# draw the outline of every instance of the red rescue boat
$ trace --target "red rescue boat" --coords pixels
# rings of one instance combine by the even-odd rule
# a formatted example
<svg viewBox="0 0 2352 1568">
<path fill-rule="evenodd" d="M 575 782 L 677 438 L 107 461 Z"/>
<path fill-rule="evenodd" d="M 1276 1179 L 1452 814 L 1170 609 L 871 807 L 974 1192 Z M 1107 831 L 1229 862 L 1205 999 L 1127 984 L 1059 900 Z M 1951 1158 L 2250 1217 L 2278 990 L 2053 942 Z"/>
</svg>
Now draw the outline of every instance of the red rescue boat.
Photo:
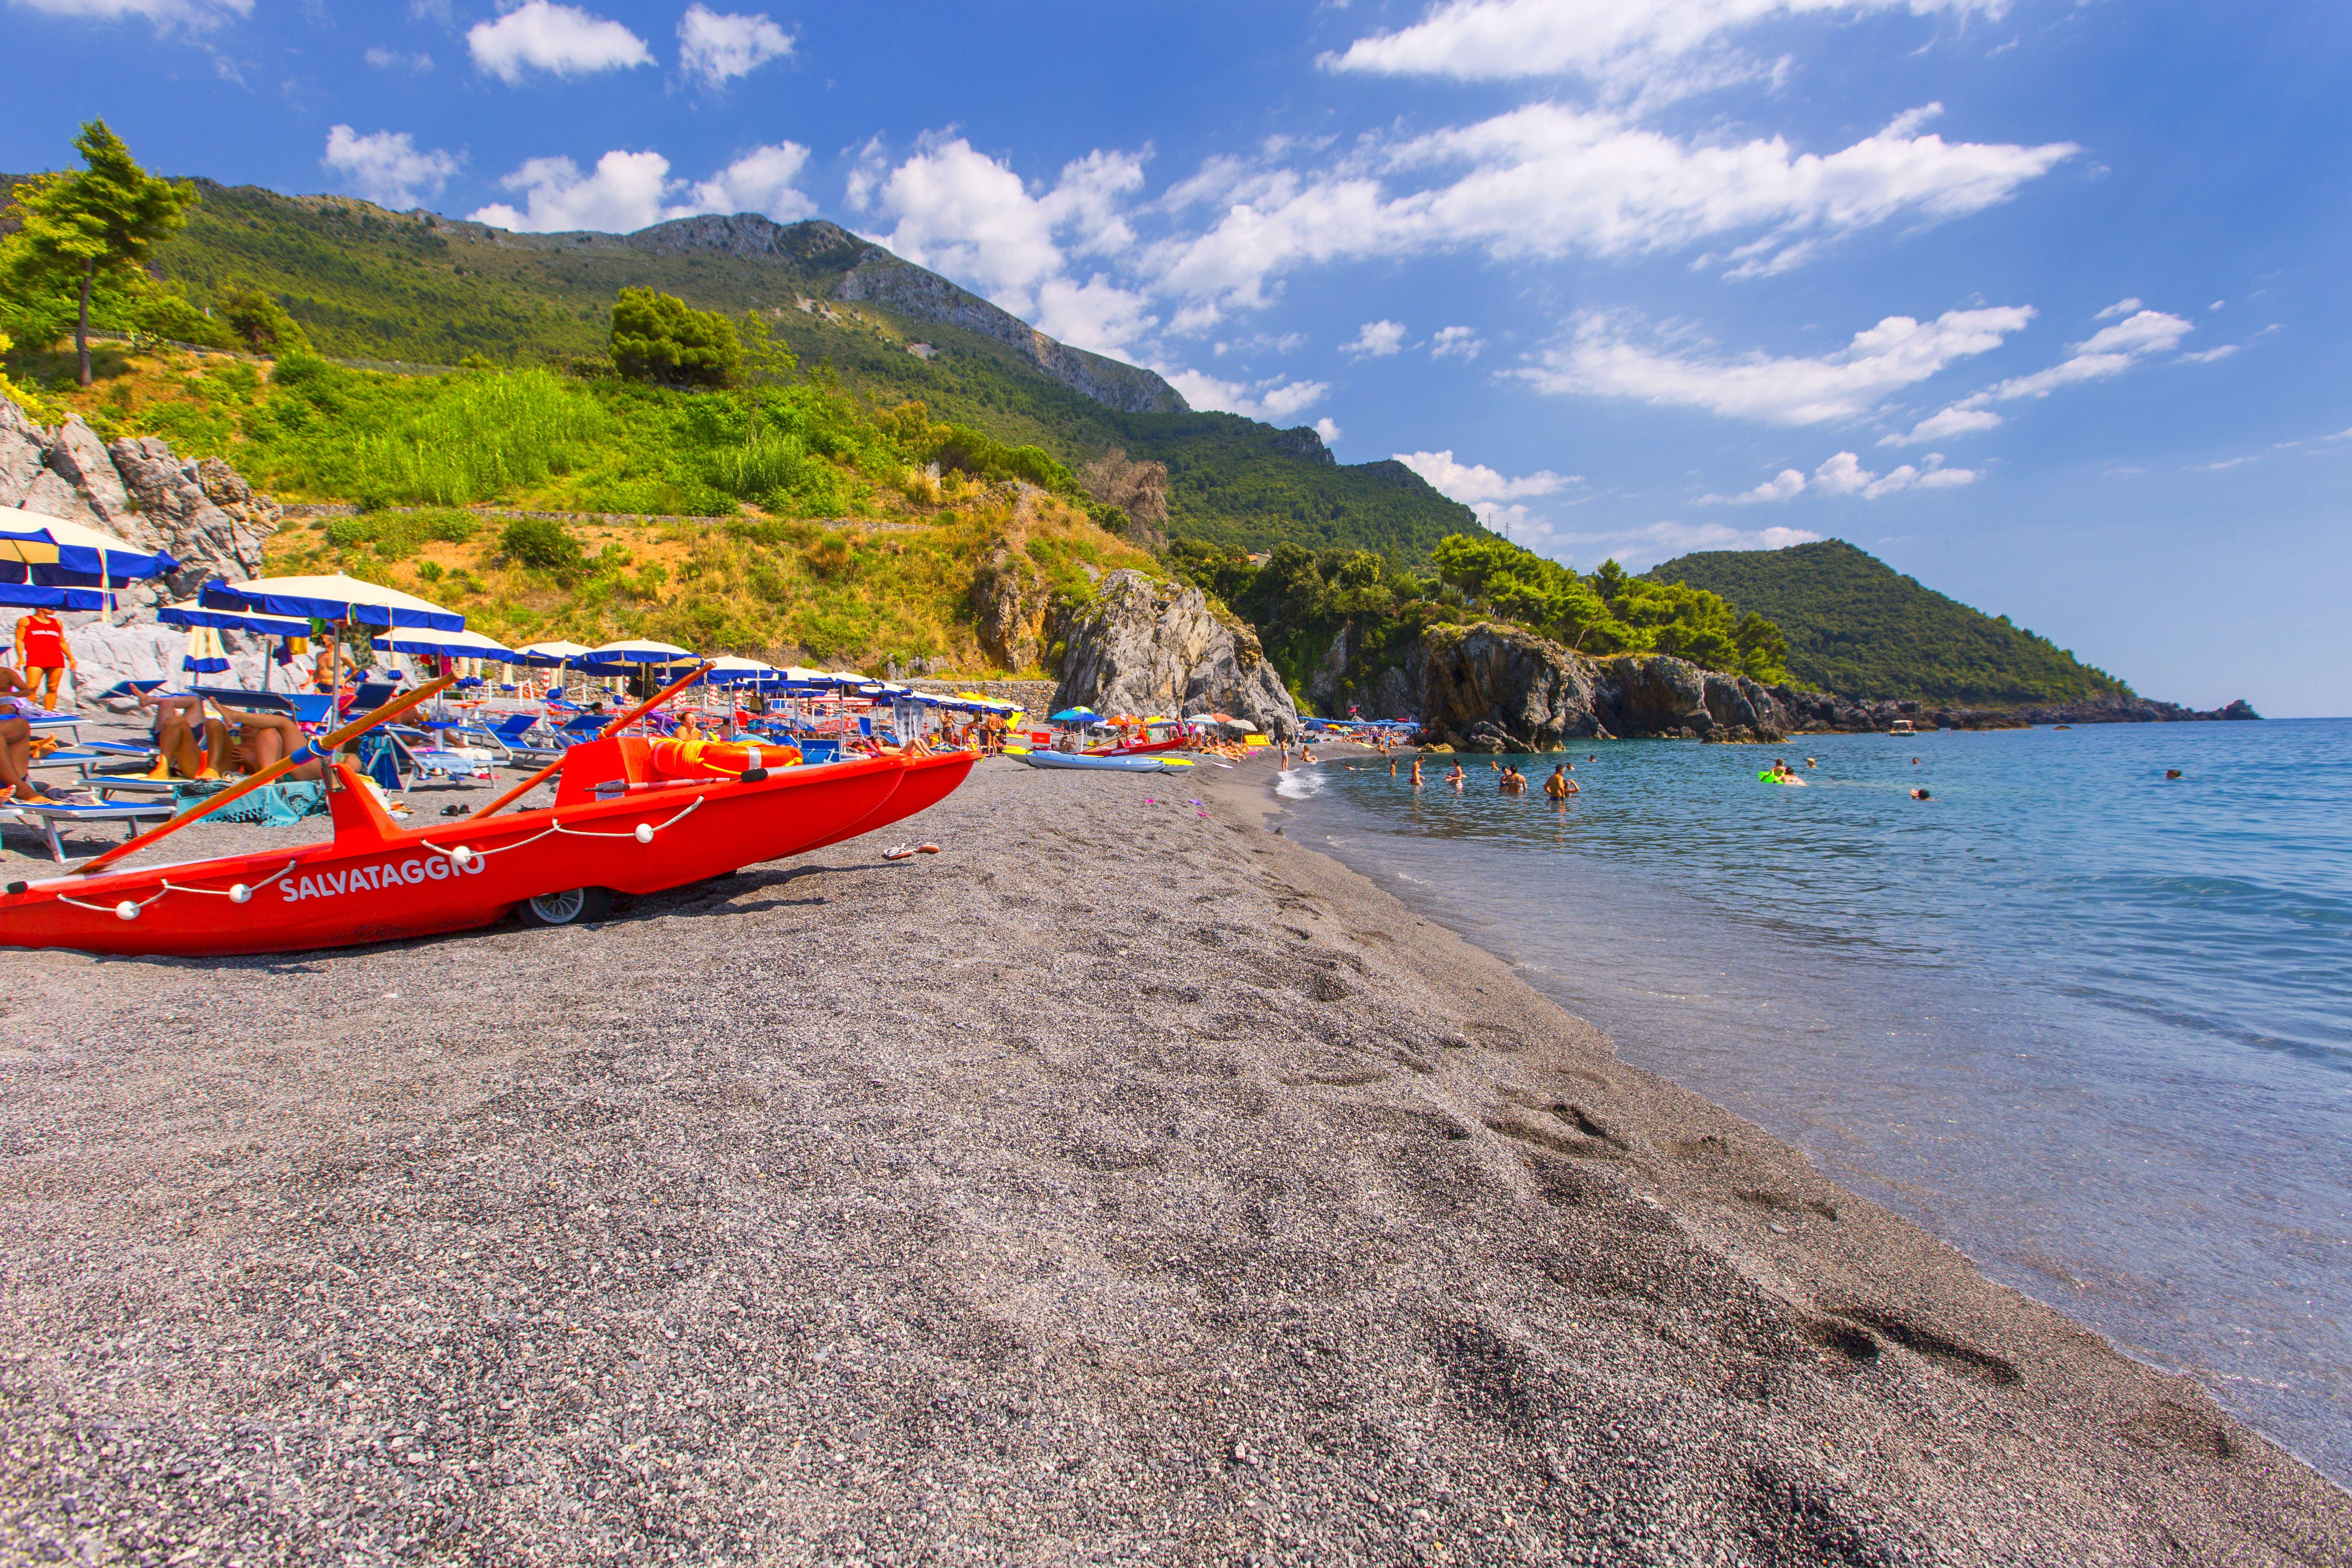
<svg viewBox="0 0 2352 1568">
<path fill-rule="evenodd" d="M 405 829 L 390 818 L 349 764 L 335 763 L 341 787 L 330 789 L 333 839 L 279 851 L 10 884 L 0 897 L 0 946 L 68 948 L 110 954 L 214 956 L 305 951 L 459 931 L 488 925 L 512 911 L 539 925 L 599 918 L 615 893 L 647 894 L 825 846 L 913 815 L 953 793 L 979 758 L 962 751 L 910 759 L 888 753 L 838 763 L 748 770 L 739 775 L 677 780 L 657 772 L 652 742 L 627 736 L 590 742 L 567 752 L 552 807 Z"/>
</svg>

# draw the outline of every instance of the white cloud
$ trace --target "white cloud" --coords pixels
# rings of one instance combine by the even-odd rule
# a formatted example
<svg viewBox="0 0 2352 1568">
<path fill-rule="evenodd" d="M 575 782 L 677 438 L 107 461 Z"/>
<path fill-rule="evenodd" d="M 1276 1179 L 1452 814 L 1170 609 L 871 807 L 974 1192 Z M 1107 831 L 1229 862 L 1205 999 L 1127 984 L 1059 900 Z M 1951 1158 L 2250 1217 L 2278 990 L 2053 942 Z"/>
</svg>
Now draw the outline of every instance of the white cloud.
<svg viewBox="0 0 2352 1568">
<path fill-rule="evenodd" d="M 331 126 L 320 166 L 340 175 L 354 195 L 393 210 L 406 210 L 419 205 L 422 199 L 436 195 L 461 167 L 462 159 L 438 149 L 418 152 L 409 133 L 383 131 L 361 137 L 348 124 Z"/>
<path fill-rule="evenodd" d="M 1724 36 L 1752 25 L 1804 14 L 1884 12 L 1905 7 L 1916 14 L 2001 16 L 2007 0 L 1443 0 L 1415 26 L 1360 38 L 1343 52 L 1326 55 L 1318 62 L 1328 69 L 1486 80 L 1575 74 L 1613 96 L 1668 97 L 1768 71 L 1729 49 Z"/>
<path fill-rule="evenodd" d="M 1472 327 L 1456 325 L 1441 328 L 1433 336 L 1432 351 L 1433 358 L 1458 357 L 1466 362 L 1475 360 L 1485 345 Z"/>
<path fill-rule="evenodd" d="M 701 213 L 757 213 L 779 222 L 797 221 L 815 212 L 815 203 L 793 184 L 808 163 L 809 148 L 787 142 L 757 147 L 741 155 L 711 178 L 695 184 L 688 211 Z"/>
<path fill-rule="evenodd" d="M 1356 339 L 1340 346 L 1340 351 L 1357 359 L 1396 355 L 1402 348 L 1407 331 L 1403 323 L 1384 319 L 1363 323 Z"/>
<path fill-rule="evenodd" d="M 2045 370 L 2002 382 L 1979 398 L 1998 401 L 2044 397 L 2060 387 L 2110 377 L 2125 371 L 2149 355 L 2171 351 L 2193 327 L 2186 319 L 2156 310 L 2142 310 L 2072 346 L 2069 358 Z M 1958 406 L 1971 406 L 1976 400 L 1971 400 Z"/>
<path fill-rule="evenodd" d="M 1123 256 L 1138 243 L 1125 216 L 1125 202 L 1143 185 L 1142 155 L 1098 150 L 1065 166 L 1052 189 L 1034 195 L 1008 166 L 958 139 L 929 142 L 893 169 L 871 145 L 850 178 L 851 205 L 884 216 L 895 226 L 879 242 L 912 262 L 961 280 L 1051 335 L 1089 349 L 1116 353 L 1157 324 L 1146 296 L 1097 272 L 1081 282 L 1067 265 L 1072 255 Z"/>
<path fill-rule="evenodd" d="M 371 47 L 365 51 L 364 59 L 369 66 L 381 69 L 402 69 L 420 73 L 428 72 L 433 69 L 434 62 L 430 54 L 421 51 L 413 55 L 381 47 Z"/>
<path fill-rule="evenodd" d="M 49 15 L 100 21 L 140 19 L 152 23 L 160 32 L 177 27 L 198 32 L 249 16 L 253 9 L 253 0 L 11 0 L 15 4 Z"/>
<path fill-rule="evenodd" d="M 1655 405 L 1699 408 L 1727 416 L 1798 426 L 1859 417 L 1896 391 L 1927 379 L 1959 359 L 1988 352 L 2030 321 L 2034 313 L 2029 306 L 1948 311 L 1930 322 L 1895 315 L 1855 335 L 1848 347 L 1824 356 L 1772 358 L 1757 353 L 1729 361 L 1636 343 L 1612 318 L 1595 314 L 1583 318 L 1566 342 L 1545 352 L 1538 365 L 1517 373 L 1545 392 L 1633 398 Z"/>
<path fill-rule="evenodd" d="M 791 184 L 806 163 L 809 151 L 794 142 L 755 148 L 708 179 L 691 186 L 669 177 L 669 162 L 657 152 L 609 151 L 585 176 L 568 156 L 530 159 L 499 182 L 501 188 L 526 194 L 525 209 L 495 203 L 470 214 L 473 220 L 520 232 L 596 231 L 627 234 L 662 221 L 707 213 L 760 212 L 778 221 L 791 221 L 813 212 L 814 205 Z"/>
<path fill-rule="evenodd" d="M 791 55 L 795 38 L 763 14 L 719 14 L 698 3 L 689 5 L 677 26 L 681 67 L 687 75 L 714 88 L 746 75 L 766 62 Z"/>
<path fill-rule="evenodd" d="M 1746 504 L 1783 501 L 1792 499 L 1806 489 L 1807 477 L 1799 469 L 1788 468 L 1752 489 L 1727 499 L 1736 504 Z"/>
<path fill-rule="evenodd" d="M 2179 363 L 2210 363 L 2231 356 L 2237 353 L 2242 345 L 2237 344 L 2223 344 L 2211 349 L 2183 353 L 2179 357 Z"/>
<path fill-rule="evenodd" d="M 1577 481 L 1577 476 L 1564 476 L 1548 469 L 1517 478 L 1508 478 L 1488 466 L 1457 462 L 1452 449 L 1392 454 L 1393 458 L 1412 469 L 1439 492 L 1466 504 L 1507 501 L 1552 494 Z"/>
<path fill-rule="evenodd" d="M 1955 405 L 1944 409 L 1922 420 L 1907 433 L 1890 435 L 1881 439 L 1881 446 L 1902 446 L 1976 434 L 1997 427 L 2004 423 L 2003 416 L 1990 410 Z"/>
<path fill-rule="evenodd" d="M 1670 519 L 1635 529 L 1598 532 L 1555 533 L 1550 540 L 1552 549 L 1562 559 L 1591 566 L 1609 557 L 1637 572 L 1668 558 L 1695 551 L 1779 549 L 1820 541 L 1824 535 L 1802 529 L 1777 527 L 1748 531 L 1720 523 L 1692 524 Z"/>
<path fill-rule="evenodd" d="M 1951 489 L 1974 483 L 1983 476 L 1979 470 L 1946 468 L 1941 453 L 1928 454 L 1922 468 L 1906 464 L 1882 476 L 1864 468 L 1853 452 L 1840 451 L 1820 465 L 1810 479 L 1800 469 L 1789 468 L 1752 489 L 1734 496 L 1702 497 L 1702 503 L 1752 504 L 1787 502 L 1810 490 L 1839 497 L 1857 497 L 1873 500 L 1910 489 Z"/>
<path fill-rule="evenodd" d="M 645 41 L 620 23 L 597 17 L 581 8 L 547 0 L 530 0 L 493 20 L 478 23 L 467 33 L 467 46 L 477 68 L 512 85 L 520 82 L 529 68 L 567 78 L 652 64 L 655 60 Z"/>
<path fill-rule="evenodd" d="M 2075 146 L 1948 143 L 1904 116 L 1876 134 L 1830 154 L 1799 153 L 1779 138 L 1735 142 L 1686 141 L 1639 127 L 1617 115 L 1540 102 L 1468 126 L 1450 128 L 1387 146 L 1366 142 L 1322 173 L 1217 160 L 1166 195 L 1171 212 L 1206 205 L 1216 211 L 1205 230 L 1156 246 L 1150 259 L 1164 286 L 1200 302 L 1190 319 L 1202 325 L 1227 309 L 1263 307 L 1279 277 L 1298 266 L 1478 246 L 1500 259 L 1554 259 L 1576 254 L 1617 258 L 1752 235 L 1722 258 L 1740 276 L 1781 270 L 1803 262 L 1832 239 L 1897 219 L 1934 224 L 1997 204 L 2076 152 Z M 1431 177 L 1421 189 L 1392 193 L 1388 181 Z"/>
<path fill-rule="evenodd" d="M 2130 314 L 2070 347 L 2068 358 L 2042 371 L 2005 380 L 1989 389 L 1963 398 L 1923 420 L 1908 433 L 1885 437 L 1880 445 L 1907 445 L 1982 432 L 2003 424 L 2003 417 L 1987 406 L 1992 403 L 2045 397 L 2062 387 L 2113 377 L 2158 354 L 2170 353 L 2194 326 L 2181 317 L 2144 308 L 2137 299 L 2126 299 L 2097 313 L 2099 321 Z M 2228 356 L 2238 345 L 2230 345 L 2180 358 L 2203 363 Z"/>
<path fill-rule="evenodd" d="M 1292 381 L 1283 375 L 1251 384 L 1223 381 L 1190 369 L 1162 371 L 1163 375 L 1196 410 L 1230 412 L 1279 425 L 1328 395 L 1328 384 L 1317 381 Z"/>
<path fill-rule="evenodd" d="M 1247 354 L 1261 352 L 1270 352 L 1279 355 L 1290 353 L 1307 342 L 1307 333 L 1295 331 L 1277 335 L 1266 332 L 1260 332 L 1241 338 L 1219 341 L 1213 345 L 1213 355 L 1221 358 L 1232 354 Z"/>
<path fill-rule="evenodd" d="M 1342 430 L 1335 420 L 1327 416 L 1318 419 L 1314 427 L 1327 447 L 1334 445 L 1341 438 Z"/>
</svg>

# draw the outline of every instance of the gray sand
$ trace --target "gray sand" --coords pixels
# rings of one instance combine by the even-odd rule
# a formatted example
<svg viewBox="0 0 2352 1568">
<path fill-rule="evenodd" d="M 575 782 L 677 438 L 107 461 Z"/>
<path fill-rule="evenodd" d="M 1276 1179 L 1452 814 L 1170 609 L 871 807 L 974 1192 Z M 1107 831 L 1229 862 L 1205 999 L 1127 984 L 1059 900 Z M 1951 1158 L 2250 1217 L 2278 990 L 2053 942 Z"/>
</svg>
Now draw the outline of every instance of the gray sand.
<svg viewBox="0 0 2352 1568">
<path fill-rule="evenodd" d="M 1350 873 L 1261 826 L 1265 765 L 1179 780 L 1045 773 L 992 762 L 954 798 L 903 829 L 650 900 L 596 929 L 493 931 L 408 946 L 205 964 L 16 953 L 1 1049 L 1 1559 L 107 1562 L 774 1563 L 1094 1562 L 2352 1563 L 2352 1500 L 2223 1415 L 2196 1385 L 2144 1368 L 1819 1173 L 1748 1123 L 1616 1060 L 1604 1038 Z M 946 853 L 886 865 L 879 843 L 913 836 Z M 209 849 L 260 831 L 204 829 Z"/>
</svg>

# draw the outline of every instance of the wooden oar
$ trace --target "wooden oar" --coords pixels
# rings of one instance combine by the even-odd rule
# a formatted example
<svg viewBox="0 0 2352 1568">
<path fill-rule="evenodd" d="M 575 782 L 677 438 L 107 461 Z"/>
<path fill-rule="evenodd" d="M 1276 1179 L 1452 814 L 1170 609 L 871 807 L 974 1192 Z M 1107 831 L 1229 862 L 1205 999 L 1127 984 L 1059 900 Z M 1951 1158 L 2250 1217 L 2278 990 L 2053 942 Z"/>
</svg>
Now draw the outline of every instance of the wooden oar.
<svg viewBox="0 0 2352 1568">
<path fill-rule="evenodd" d="M 153 829 L 97 856 L 76 869 L 75 875 L 89 875 L 215 811 L 289 772 L 315 755 L 331 765 L 333 753 L 351 740 L 411 709 L 453 684 L 456 677 L 444 677 L 379 708 L 327 736 L 310 741 L 282 760 L 247 776 L 240 783 L 187 809 Z"/>
<path fill-rule="evenodd" d="M 611 738 L 621 730 L 691 684 L 711 667 L 707 660 L 658 693 L 616 718 L 599 733 L 598 740 Z M 488 805 L 473 813 L 464 820 L 470 823 L 489 816 L 522 796 L 563 768 L 565 758 L 559 758 Z"/>
</svg>

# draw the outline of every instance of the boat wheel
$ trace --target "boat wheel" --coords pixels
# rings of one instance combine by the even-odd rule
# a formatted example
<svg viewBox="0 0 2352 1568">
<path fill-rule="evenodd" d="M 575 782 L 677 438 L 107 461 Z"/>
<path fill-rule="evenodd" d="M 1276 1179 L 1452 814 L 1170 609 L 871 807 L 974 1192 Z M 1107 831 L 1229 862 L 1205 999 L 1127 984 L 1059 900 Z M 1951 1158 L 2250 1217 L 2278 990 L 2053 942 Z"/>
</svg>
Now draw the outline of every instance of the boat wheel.
<svg viewBox="0 0 2352 1568">
<path fill-rule="evenodd" d="M 534 897 L 520 906 L 519 912 L 524 925 L 541 927 L 555 927 L 602 921 L 610 915 L 613 901 L 610 890 L 600 888 L 580 888 Z"/>
</svg>

